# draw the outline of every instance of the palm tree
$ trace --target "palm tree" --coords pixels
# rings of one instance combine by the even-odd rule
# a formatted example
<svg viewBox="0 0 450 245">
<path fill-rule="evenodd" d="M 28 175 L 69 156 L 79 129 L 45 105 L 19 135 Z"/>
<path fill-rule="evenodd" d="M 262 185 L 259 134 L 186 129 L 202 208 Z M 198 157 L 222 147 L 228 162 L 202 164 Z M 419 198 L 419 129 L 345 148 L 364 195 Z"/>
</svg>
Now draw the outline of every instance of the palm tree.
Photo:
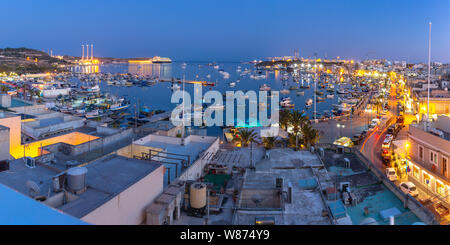
<svg viewBox="0 0 450 245">
<path fill-rule="evenodd" d="M 241 144 L 241 146 L 245 147 L 249 147 L 248 146 L 251 142 L 255 142 L 256 140 L 256 136 L 257 134 L 253 131 L 255 130 L 241 129 L 238 133 L 239 140 Z"/>
<path fill-rule="evenodd" d="M 289 110 L 285 109 L 284 109 L 280 111 L 279 116 L 280 127 L 285 130 L 287 130 L 291 116 L 291 112 Z"/>
<path fill-rule="evenodd" d="M 301 128 L 310 123 L 307 116 L 302 115 L 299 111 L 295 111 L 291 113 L 290 123 L 293 128 L 293 133 L 296 138 L 296 149 L 298 149 L 298 135 L 300 132 Z"/>
<path fill-rule="evenodd" d="M 2 93 L 6 94 L 8 91 L 9 90 L 7 86 L 3 85 L 1 85 L 0 89 Z"/>
<path fill-rule="evenodd" d="M 262 141 L 264 145 L 264 147 L 266 150 L 271 149 L 275 146 L 276 140 L 276 138 L 272 136 L 268 136 L 270 137 L 264 137 L 263 136 Z"/>
<path fill-rule="evenodd" d="M 318 142 L 320 138 L 319 131 L 311 126 L 311 124 L 306 124 L 302 127 L 303 139 L 306 147 L 313 146 Z"/>
</svg>

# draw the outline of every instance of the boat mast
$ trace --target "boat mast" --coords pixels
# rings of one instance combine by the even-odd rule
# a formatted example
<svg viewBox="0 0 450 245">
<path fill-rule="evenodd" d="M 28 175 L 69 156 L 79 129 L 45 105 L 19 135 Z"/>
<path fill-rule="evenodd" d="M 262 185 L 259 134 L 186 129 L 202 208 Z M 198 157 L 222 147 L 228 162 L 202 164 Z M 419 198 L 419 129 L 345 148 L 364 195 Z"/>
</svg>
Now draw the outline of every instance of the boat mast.
<svg viewBox="0 0 450 245">
<path fill-rule="evenodd" d="M 314 79 L 314 121 L 316 121 L 316 106 L 317 102 L 316 95 L 317 97 L 316 85 L 317 73 Z"/>
</svg>

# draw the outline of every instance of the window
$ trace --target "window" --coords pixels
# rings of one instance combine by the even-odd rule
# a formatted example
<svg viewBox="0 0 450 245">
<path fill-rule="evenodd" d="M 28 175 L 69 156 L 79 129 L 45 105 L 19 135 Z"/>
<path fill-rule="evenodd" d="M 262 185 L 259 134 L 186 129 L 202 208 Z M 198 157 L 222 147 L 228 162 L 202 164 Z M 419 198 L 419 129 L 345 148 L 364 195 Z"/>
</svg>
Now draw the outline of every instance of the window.
<svg viewBox="0 0 450 245">
<path fill-rule="evenodd" d="M 436 183 L 436 191 L 439 195 L 444 196 L 446 196 L 445 190 L 445 186 L 444 185 L 441 181 L 437 180 Z"/>
<path fill-rule="evenodd" d="M 423 173 L 423 182 L 426 186 L 431 187 L 431 180 L 429 175 L 425 173 Z"/>
<path fill-rule="evenodd" d="M 418 179 L 419 179 L 419 168 L 418 168 L 415 166 L 413 166 L 413 176 Z"/>
<path fill-rule="evenodd" d="M 448 158 L 444 157 L 442 159 L 442 175 L 446 177 L 447 177 L 447 170 Z"/>
<path fill-rule="evenodd" d="M 433 165 L 437 165 L 438 164 L 438 160 L 437 153 L 433 151 L 430 150 L 430 163 L 435 164 Z"/>
<path fill-rule="evenodd" d="M 419 146 L 419 156 L 420 160 L 424 160 L 423 157 L 424 153 L 423 155 L 423 147 L 421 146 Z"/>
</svg>

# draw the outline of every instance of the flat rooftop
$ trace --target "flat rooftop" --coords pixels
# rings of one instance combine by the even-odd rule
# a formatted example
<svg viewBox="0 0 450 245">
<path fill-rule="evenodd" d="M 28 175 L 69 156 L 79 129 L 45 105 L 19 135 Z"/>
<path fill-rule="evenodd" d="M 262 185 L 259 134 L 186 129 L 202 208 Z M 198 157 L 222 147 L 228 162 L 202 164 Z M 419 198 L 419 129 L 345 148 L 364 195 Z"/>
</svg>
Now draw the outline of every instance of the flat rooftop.
<svg viewBox="0 0 450 245">
<path fill-rule="evenodd" d="M 298 183 L 302 180 L 309 180 L 323 177 L 323 173 L 317 168 L 320 161 L 317 156 L 307 151 L 294 151 L 290 149 L 274 149 L 268 151 L 269 159 L 263 159 L 255 164 L 256 171 L 247 171 L 244 177 L 244 182 L 242 186 L 242 191 L 246 196 L 240 196 L 240 198 L 249 199 L 244 201 L 251 203 L 257 196 L 260 200 L 258 204 L 258 208 L 254 210 L 249 210 L 244 208 L 237 211 L 233 224 L 244 225 L 253 225 L 256 217 L 273 217 L 276 224 L 295 225 L 329 225 L 330 221 L 328 217 L 323 217 L 321 212 L 327 208 L 322 200 L 319 190 L 314 188 L 304 188 Z M 292 203 L 285 202 L 281 205 L 282 211 L 270 202 L 277 201 L 274 199 L 270 200 L 271 191 L 275 190 L 276 178 L 283 178 L 284 186 L 292 185 Z M 268 198 L 267 203 L 263 199 Z"/>
<path fill-rule="evenodd" d="M 161 166 L 157 163 L 124 157 L 116 155 L 109 155 L 85 166 L 88 170 L 86 178 L 87 190 L 83 193 L 78 195 L 77 199 L 59 207 L 60 210 L 77 218 L 81 218 L 111 199 Z M 57 193 L 52 193 L 52 177 L 60 173 L 56 168 L 48 167 L 44 165 L 37 165 L 36 168 L 27 168 L 21 159 L 10 162 L 10 170 L 0 172 L 0 183 L 10 187 L 25 195 L 28 195 L 28 189 L 25 184 L 27 180 L 33 180 L 39 187 L 42 195 L 47 196 L 50 191 L 50 197 Z"/>
<path fill-rule="evenodd" d="M 0 111 L 0 120 L 6 118 L 20 117 L 20 115 L 6 111 Z"/>
<path fill-rule="evenodd" d="M 167 131 L 172 129 L 176 127 L 176 125 L 175 127 L 171 121 L 155 121 L 157 122 L 153 122 L 147 123 L 142 126 L 141 127 L 145 129 L 150 129 L 162 131 Z"/>
<path fill-rule="evenodd" d="M 2 201 L 0 203 L 0 224 L 5 225 L 86 225 L 86 223 L 69 215 L 64 214 L 55 209 L 54 209 L 36 201 L 4 185 L 0 185 L 0 197 Z"/>
</svg>

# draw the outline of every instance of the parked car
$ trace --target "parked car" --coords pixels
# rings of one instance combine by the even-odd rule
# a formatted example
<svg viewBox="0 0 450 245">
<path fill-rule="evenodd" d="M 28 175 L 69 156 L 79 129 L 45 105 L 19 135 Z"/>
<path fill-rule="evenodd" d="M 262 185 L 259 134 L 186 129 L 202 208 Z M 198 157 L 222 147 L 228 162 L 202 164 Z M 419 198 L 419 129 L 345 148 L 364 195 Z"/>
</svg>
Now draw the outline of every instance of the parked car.
<svg viewBox="0 0 450 245">
<path fill-rule="evenodd" d="M 393 136 L 390 134 L 386 134 L 385 138 L 382 144 L 382 149 L 389 149 L 391 145 L 392 139 L 393 141 Z"/>
<path fill-rule="evenodd" d="M 386 168 L 386 174 L 387 178 L 391 181 L 395 181 L 398 180 L 398 177 L 394 168 Z"/>
<path fill-rule="evenodd" d="M 411 182 L 403 182 L 400 184 L 400 188 L 405 194 L 409 194 L 414 197 L 417 197 L 419 193 L 415 185 Z"/>
</svg>

